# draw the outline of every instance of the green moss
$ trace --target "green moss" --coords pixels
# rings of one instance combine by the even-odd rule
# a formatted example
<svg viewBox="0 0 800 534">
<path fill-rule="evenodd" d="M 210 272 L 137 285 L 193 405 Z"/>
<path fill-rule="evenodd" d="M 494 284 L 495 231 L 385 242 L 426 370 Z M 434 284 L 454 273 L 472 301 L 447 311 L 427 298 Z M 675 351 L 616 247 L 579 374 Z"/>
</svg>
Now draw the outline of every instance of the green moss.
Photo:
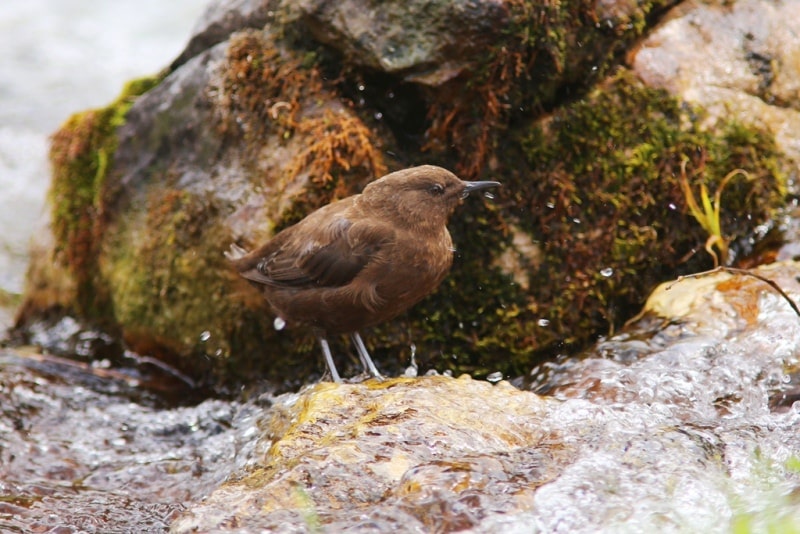
<svg viewBox="0 0 800 534">
<path fill-rule="evenodd" d="M 547 303 L 547 318 L 566 342 L 584 342 L 594 333 L 604 333 L 618 326 L 637 309 L 654 284 L 679 274 L 708 268 L 713 260 L 701 249 L 708 236 L 687 211 L 679 181 L 681 161 L 686 158 L 695 183 L 705 183 L 712 192 L 732 169 L 743 168 L 755 179 L 730 181 L 722 198 L 722 229 L 733 240 L 750 234 L 758 224 L 766 222 L 783 201 L 785 175 L 781 172 L 780 155 L 770 134 L 732 122 L 723 122 L 710 129 L 701 127 L 703 116 L 661 91 L 644 87 L 627 72 L 623 71 L 583 100 L 556 112 L 550 121 L 523 134 L 523 150 L 531 171 L 510 185 L 511 191 L 521 191 L 514 202 L 528 215 L 519 219 L 533 238 L 544 244 L 545 260 L 536 273 L 532 296 L 538 303 Z"/>
<path fill-rule="evenodd" d="M 209 383 L 221 391 L 227 386 L 259 378 L 287 384 L 287 375 L 295 381 L 309 375 L 319 362 L 296 346 L 292 347 L 288 336 L 280 336 L 272 326 L 272 318 L 262 297 L 234 272 L 222 252 L 230 237 L 219 211 L 218 201 L 211 196 L 200 195 L 181 190 L 155 187 L 148 195 L 146 212 L 137 213 L 123 221 L 106 248 L 102 270 L 108 282 L 115 322 L 122 326 L 123 335 L 129 347 L 139 353 L 154 356 L 175 366 L 202 383 Z"/>
<path fill-rule="evenodd" d="M 0 288 L 0 307 L 5 308 L 15 308 L 19 306 L 22 301 L 22 295 L 4 290 L 3 288 Z"/>
<path fill-rule="evenodd" d="M 103 233 L 103 207 L 101 203 L 101 194 L 109 163 L 117 148 L 116 130 L 124 123 L 126 114 L 137 97 L 147 91 L 159 82 L 159 78 L 151 77 L 133 81 L 127 84 L 118 98 L 107 107 L 73 114 L 52 137 L 50 152 L 53 175 L 49 198 L 52 209 L 52 227 L 56 242 L 56 256 L 75 279 L 77 288 L 76 311 L 87 316 L 102 317 L 103 299 L 95 283 L 97 248 Z"/>
</svg>

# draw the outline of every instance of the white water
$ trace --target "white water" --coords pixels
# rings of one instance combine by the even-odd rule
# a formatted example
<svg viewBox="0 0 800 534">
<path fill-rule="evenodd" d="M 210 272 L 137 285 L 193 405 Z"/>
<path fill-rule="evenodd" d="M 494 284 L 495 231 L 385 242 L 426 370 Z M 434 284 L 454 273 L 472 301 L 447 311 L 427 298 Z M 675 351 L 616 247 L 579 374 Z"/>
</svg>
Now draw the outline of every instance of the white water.
<svg viewBox="0 0 800 534">
<path fill-rule="evenodd" d="M 30 236 L 41 220 L 49 177 L 47 158 L 47 137 L 73 112 L 104 105 L 114 99 L 127 80 L 157 72 L 166 66 L 178 55 L 189 38 L 192 28 L 209 0 L 119 0 L 100 2 L 92 0 L 4 0 L 0 5 L 0 147 L 0 289 L 17 294 L 22 290 Z"/>
</svg>

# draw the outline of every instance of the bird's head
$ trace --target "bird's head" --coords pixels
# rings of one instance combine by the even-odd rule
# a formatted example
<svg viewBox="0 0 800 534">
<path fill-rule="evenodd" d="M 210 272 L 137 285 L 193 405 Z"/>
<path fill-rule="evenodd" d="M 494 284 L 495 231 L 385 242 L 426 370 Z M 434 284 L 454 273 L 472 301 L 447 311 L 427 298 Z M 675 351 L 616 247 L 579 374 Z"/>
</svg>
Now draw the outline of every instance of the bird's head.
<svg viewBox="0 0 800 534">
<path fill-rule="evenodd" d="M 394 222 L 420 229 L 440 230 L 458 205 L 473 191 L 499 186 L 500 182 L 490 181 L 480 181 L 472 182 L 461 180 L 453 173 L 443 168 L 430 165 L 423 165 L 391 173 L 369 184 L 363 191 L 361 201 L 371 211 L 384 214 Z"/>
</svg>

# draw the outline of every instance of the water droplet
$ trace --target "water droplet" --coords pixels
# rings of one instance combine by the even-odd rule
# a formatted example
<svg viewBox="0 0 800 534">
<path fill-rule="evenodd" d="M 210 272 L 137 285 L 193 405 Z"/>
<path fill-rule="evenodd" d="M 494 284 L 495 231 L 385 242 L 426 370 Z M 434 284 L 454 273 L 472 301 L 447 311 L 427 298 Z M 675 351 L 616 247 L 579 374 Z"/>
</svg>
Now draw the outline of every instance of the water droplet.
<svg viewBox="0 0 800 534">
<path fill-rule="evenodd" d="M 273 324 L 275 330 L 277 331 L 281 331 L 286 325 L 286 324 L 285 320 L 280 317 L 276 317 Z"/>
<path fill-rule="evenodd" d="M 382 120 L 383 115 L 381 112 L 377 112 L 374 114 L 374 118 L 377 120 Z"/>
<path fill-rule="evenodd" d="M 205 342 L 209 340 L 211 338 L 211 334 L 210 332 L 206 330 L 201 333 L 199 338 L 201 342 Z"/>
<path fill-rule="evenodd" d="M 537 321 L 538 326 L 542 327 L 546 327 L 549 326 L 550 322 L 548 319 L 542 318 Z"/>
<path fill-rule="evenodd" d="M 600 271 L 601 276 L 606 277 L 606 278 L 610 277 L 614 274 L 614 270 L 610 267 L 606 267 L 601 270 Z"/>
<path fill-rule="evenodd" d="M 669 209 L 673 211 L 677 210 L 677 206 L 673 203 L 669 203 L 668 206 Z"/>
<path fill-rule="evenodd" d="M 365 85 L 363 84 L 358 84 L 357 88 L 358 88 L 359 91 L 364 91 L 365 89 Z"/>
<path fill-rule="evenodd" d="M 491 383 L 496 383 L 502 380 L 503 376 L 502 372 L 497 371 L 490 374 L 486 376 L 486 380 L 490 382 Z"/>
<path fill-rule="evenodd" d="M 484 192 L 484 196 L 488 199 L 493 199 L 496 197 L 490 192 Z"/>
<path fill-rule="evenodd" d="M 416 350 L 416 346 L 413 342 L 410 346 L 411 355 L 410 353 L 410 362 L 409 366 L 405 370 L 403 376 L 411 378 L 414 378 L 418 376 L 418 366 L 415 359 Z"/>
</svg>

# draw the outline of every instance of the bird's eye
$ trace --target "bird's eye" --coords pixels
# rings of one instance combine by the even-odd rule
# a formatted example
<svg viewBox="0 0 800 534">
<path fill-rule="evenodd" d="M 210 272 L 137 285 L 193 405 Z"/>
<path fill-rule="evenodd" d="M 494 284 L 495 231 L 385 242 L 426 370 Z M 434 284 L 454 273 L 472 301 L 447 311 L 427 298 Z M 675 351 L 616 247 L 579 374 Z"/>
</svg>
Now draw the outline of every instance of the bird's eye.
<svg viewBox="0 0 800 534">
<path fill-rule="evenodd" d="M 436 183 L 438 184 L 433 184 L 429 189 L 430 192 L 435 195 L 442 195 L 444 192 L 444 186 L 441 186 L 443 185 Z"/>
</svg>

